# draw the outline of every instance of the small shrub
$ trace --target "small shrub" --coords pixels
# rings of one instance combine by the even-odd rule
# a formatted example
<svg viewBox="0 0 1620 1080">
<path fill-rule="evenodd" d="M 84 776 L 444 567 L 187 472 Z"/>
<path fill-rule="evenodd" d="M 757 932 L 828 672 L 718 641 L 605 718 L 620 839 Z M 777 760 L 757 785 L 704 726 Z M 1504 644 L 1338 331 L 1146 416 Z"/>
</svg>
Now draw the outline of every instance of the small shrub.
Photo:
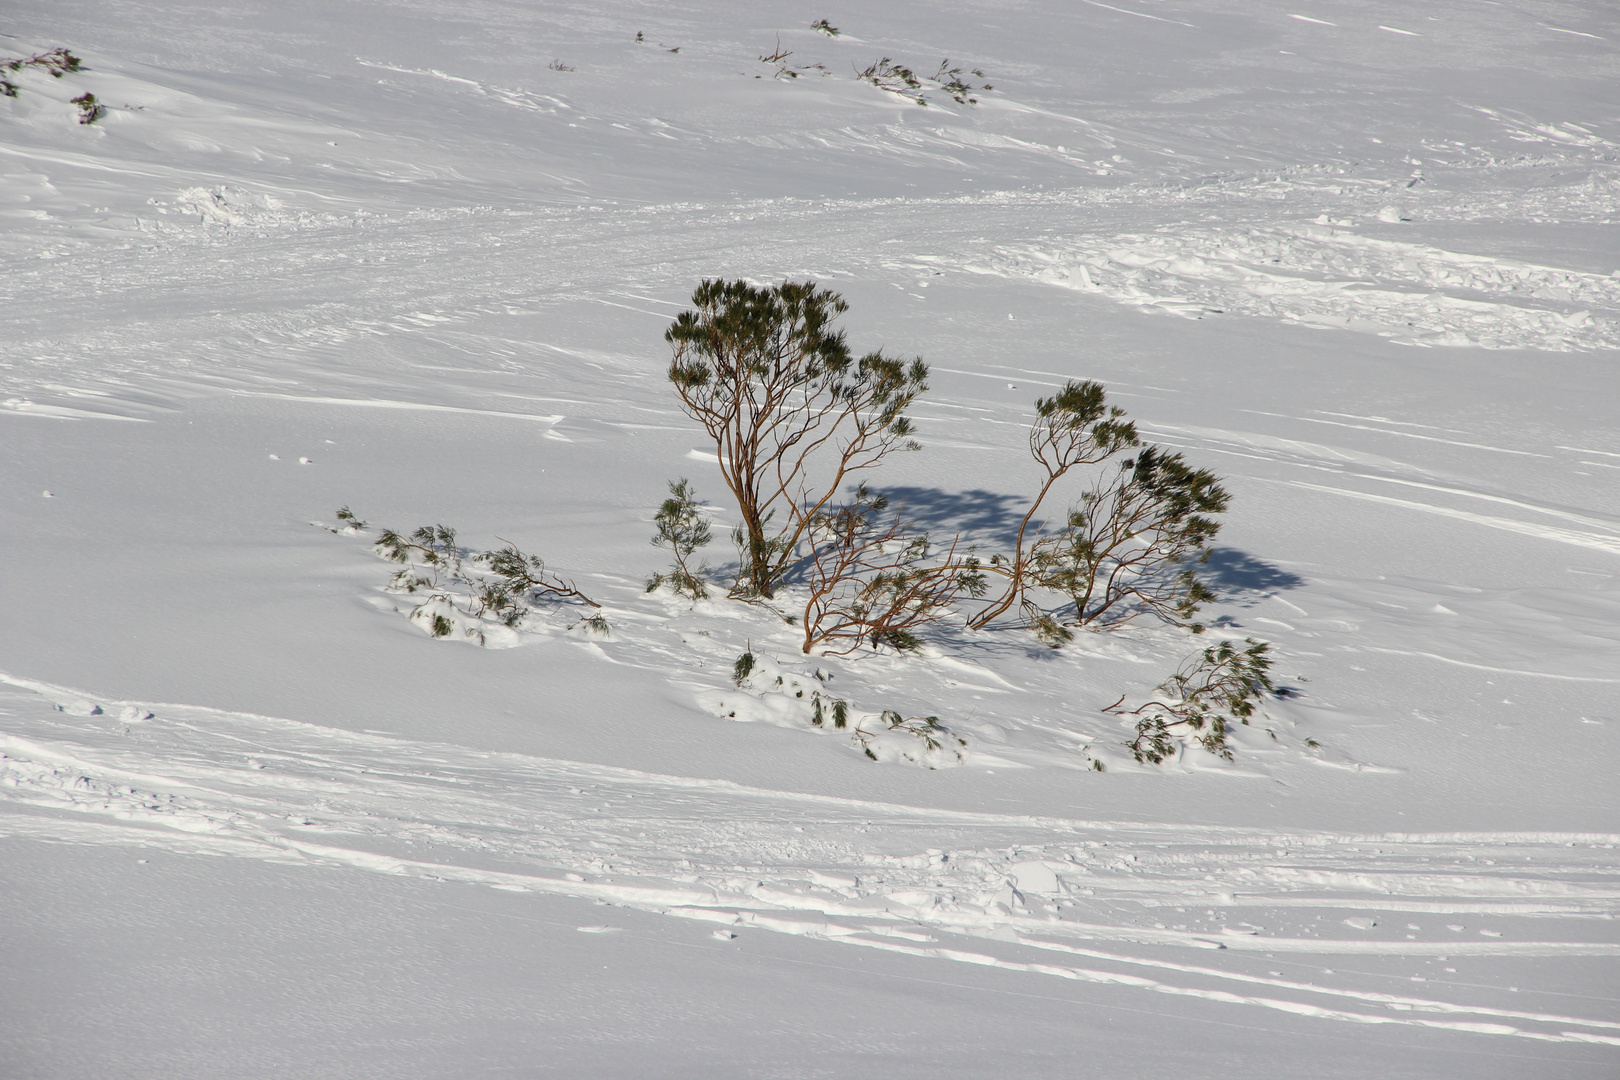
<svg viewBox="0 0 1620 1080">
<path fill-rule="evenodd" d="M 610 629 L 597 604 L 571 583 L 549 572 L 542 560 L 505 541 L 505 547 L 479 552 L 459 546 L 455 529 L 438 524 L 420 527 L 408 536 L 385 528 L 374 543 L 374 550 L 382 557 L 401 566 L 389 582 L 389 590 L 427 596 L 408 616 L 414 621 L 424 622 L 434 637 L 449 637 L 458 622 L 466 622 L 466 636 L 486 645 L 485 620 L 518 630 L 540 603 L 590 609 L 570 625 L 605 634 Z M 354 531 L 365 526 L 345 506 L 338 519 L 353 527 L 335 531 Z M 486 574 L 471 567 L 487 567 Z"/>
<path fill-rule="evenodd" d="M 810 27 L 813 30 L 817 30 L 830 37 L 838 37 L 840 32 L 838 28 L 831 25 L 827 19 L 821 19 L 812 23 Z"/>
<path fill-rule="evenodd" d="M 657 47 L 673 54 L 680 52 L 680 47 L 675 47 L 672 48 L 663 46 L 662 43 L 657 43 Z M 635 38 L 636 43 L 647 43 L 643 32 L 638 31 Z"/>
<path fill-rule="evenodd" d="M 572 72 L 576 70 L 575 66 L 567 65 L 559 59 L 553 59 L 548 65 L 548 69 L 563 72 Z"/>
<path fill-rule="evenodd" d="M 811 71 L 819 71 L 824 75 L 828 73 L 824 65 L 817 63 L 794 65 L 788 63 L 788 59 L 794 53 L 782 49 L 779 36 L 772 53 L 760 55 L 757 59 L 763 63 L 778 65 L 773 76 L 778 79 L 795 79 Z"/>
<path fill-rule="evenodd" d="M 65 48 L 58 48 L 31 57 L 0 59 L 0 70 L 16 73 L 28 68 L 43 70 L 53 77 L 60 79 L 67 73 L 85 70 L 80 59 Z M 98 104 L 93 94 L 87 93 L 71 101 L 80 108 L 80 124 L 92 124 L 106 112 L 105 107 Z M 17 97 L 20 87 L 8 79 L 0 77 L 0 96 Z"/>
<path fill-rule="evenodd" d="M 927 100 L 922 91 L 922 84 L 912 70 L 896 63 L 886 55 L 864 69 L 856 69 L 856 78 L 868 82 L 880 89 L 895 94 L 920 106 L 927 106 Z"/>
<path fill-rule="evenodd" d="M 77 106 L 79 110 L 79 123 L 83 125 L 93 124 L 107 112 L 106 108 L 98 102 L 93 94 L 88 92 L 77 97 L 70 99 L 71 103 Z"/>
<path fill-rule="evenodd" d="M 990 91 L 994 88 L 986 82 L 975 87 L 967 76 L 982 80 L 986 77 L 981 69 L 964 70 L 960 67 L 951 67 L 948 58 L 942 61 L 937 71 L 927 78 L 940 86 L 943 91 L 959 104 L 976 105 L 979 101 L 973 94 Z"/>
<path fill-rule="evenodd" d="M 711 527 L 702 514 L 686 479 L 669 482 L 670 497 L 666 499 L 655 517 L 657 531 L 651 542 L 654 546 L 671 548 L 674 564 L 668 573 L 656 573 L 648 580 L 647 591 L 651 593 L 666 583 L 678 594 L 687 596 L 694 600 L 704 599 L 708 594 L 704 577 L 710 572 L 708 566 L 700 565 L 695 570 L 687 564 L 691 556 L 712 540 Z"/>
<path fill-rule="evenodd" d="M 740 688 L 750 677 L 756 666 L 756 659 L 750 650 L 739 655 L 734 664 L 731 678 L 734 684 Z"/>
<path fill-rule="evenodd" d="M 1048 644 L 1060 644 L 1072 636 L 1051 617 L 1027 600 L 1026 591 L 1030 584 L 1031 558 L 1038 533 L 1030 534 L 1037 515 L 1058 482 L 1078 467 L 1102 463 L 1121 449 L 1139 445 L 1136 429 L 1120 409 L 1108 407 L 1103 385 L 1092 381 L 1079 382 L 1069 381 L 1057 395 L 1035 400 L 1036 416 L 1028 437 L 1030 454 L 1045 474 L 1037 493 L 1019 525 L 1012 557 L 992 560 L 992 569 L 1008 579 L 1009 585 L 1004 594 L 969 621 L 976 628 L 983 628 L 1018 603 L 1030 624 Z"/>
<path fill-rule="evenodd" d="M 345 506 L 336 511 L 337 526 L 327 526 L 317 522 L 312 523 L 335 535 L 354 535 L 364 530 L 368 523 L 362 520 L 350 510 L 349 506 Z"/>
<path fill-rule="evenodd" d="M 938 751 L 942 749 L 940 724 L 937 715 L 917 718 L 907 718 L 893 710 L 882 710 L 878 722 L 887 731 L 903 730 L 923 740 L 927 750 Z M 874 733 L 868 731 L 860 724 L 852 732 L 853 737 L 862 748 L 867 757 L 878 760 L 871 746 Z"/>
<path fill-rule="evenodd" d="M 779 36 L 775 48 L 770 54 L 757 57 L 761 62 L 778 65 L 773 77 L 779 79 L 796 79 L 812 71 L 817 71 L 824 75 L 829 74 L 824 65 L 817 63 L 794 65 L 787 63 L 793 52 L 782 50 Z"/>
<path fill-rule="evenodd" d="M 84 70 L 81 60 L 66 49 L 60 47 L 44 53 L 25 58 L 8 59 L 0 63 L 7 71 L 18 72 L 28 67 L 44 70 L 55 78 L 60 78 L 66 73 Z"/>
<path fill-rule="evenodd" d="M 1176 624 L 1189 624 L 1200 606 L 1216 598 L 1198 577 L 1193 566 L 1208 560 L 1210 542 L 1221 528 L 1215 516 L 1227 510 L 1229 495 L 1210 471 L 1190 468 L 1179 455 L 1148 446 L 1121 463 L 1114 477 L 1103 476 L 1071 512 L 1063 529 L 1036 542 L 1030 558 L 1032 584 L 1068 597 L 1067 620 L 1074 626 L 1119 626 L 1147 613 Z"/>
<path fill-rule="evenodd" d="M 1193 739 L 1209 752 L 1229 762 L 1234 757 L 1226 735 L 1232 722 L 1246 724 L 1265 695 L 1282 696 L 1270 677 L 1269 644 L 1247 637 L 1240 649 L 1229 640 L 1203 649 L 1186 659 L 1179 669 L 1156 689 L 1169 700 L 1152 699 L 1132 710 L 1123 709 L 1124 696 L 1101 711 L 1136 717 L 1136 735 L 1129 747 L 1138 762 L 1157 764 L 1177 753 L 1178 728 L 1201 733 Z"/>
</svg>

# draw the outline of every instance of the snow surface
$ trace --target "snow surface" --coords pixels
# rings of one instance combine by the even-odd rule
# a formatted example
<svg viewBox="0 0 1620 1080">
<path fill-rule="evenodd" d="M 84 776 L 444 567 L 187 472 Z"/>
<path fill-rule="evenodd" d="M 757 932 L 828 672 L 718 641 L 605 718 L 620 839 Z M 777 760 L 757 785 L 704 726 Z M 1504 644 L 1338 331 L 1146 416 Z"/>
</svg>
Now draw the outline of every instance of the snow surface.
<svg viewBox="0 0 1620 1080">
<path fill-rule="evenodd" d="M 0 1056 L 6 1077 L 561 1076 L 1609 1077 L 1620 1063 L 1620 471 L 1620 12 L 1602 3 L 1135 0 L 939 5 L 246 1 L 226 6 L 23 1 L 0 24 L 0 56 L 69 47 L 87 67 L 60 80 L 26 69 L 0 104 L 0 479 L 8 609 L 0 637 Z M 662 331 L 703 277 L 814 278 L 846 296 L 852 345 L 926 357 L 934 375 L 916 417 L 925 450 L 889 464 L 876 481 L 933 529 L 1004 548 L 1035 482 L 1023 443 L 1033 399 L 1074 378 L 1099 379 L 1151 439 L 1221 473 L 1235 497 L 1213 561 L 1215 634 L 1271 640 L 1291 696 L 1236 734 L 1232 764 L 1192 749 L 1165 767 L 1137 766 L 1106 703 L 1159 681 L 1195 643 L 1165 627 L 1086 635 L 1057 654 L 1015 634 L 942 626 L 922 657 L 812 658 L 758 609 L 642 591 L 663 555 L 647 543 L 667 478 L 690 476 L 724 536 L 732 522 L 711 450 L 667 389 Z M 445 521 L 478 548 L 514 540 L 604 604 L 613 631 L 593 636 L 560 610 L 479 646 L 427 637 L 369 546 L 379 529 Z M 843 696 L 856 714 L 939 715 L 961 754 L 886 735 L 874 764 L 847 733 L 811 727 L 802 688 Z M 986 72 L 979 105 L 913 104 L 853 78 L 880 55 L 930 73 L 941 58 Z M 86 127 L 68 100 L 89 90 L 111 111 Z M 730 666 L 751 647 L 762 672 L 739 689 Z M 373 524 L 339 528 L 342 504 Z"/>
</svg>

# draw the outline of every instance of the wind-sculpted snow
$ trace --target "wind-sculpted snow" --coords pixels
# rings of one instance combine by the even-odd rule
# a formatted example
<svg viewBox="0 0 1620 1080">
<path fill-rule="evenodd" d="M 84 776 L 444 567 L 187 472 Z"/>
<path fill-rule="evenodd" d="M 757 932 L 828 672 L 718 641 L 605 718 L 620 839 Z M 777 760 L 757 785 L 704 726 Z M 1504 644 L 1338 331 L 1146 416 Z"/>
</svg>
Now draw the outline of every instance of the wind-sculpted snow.
<svg viewBox="0 0 1620 1080">
<path fill-rule="evenodd" d="M 1472 1034 L 1620 1046 L 1620 1021 L 1489 1003 L 1482 989 L 1433 969 L 1449 959 L 1619 957 L 1620 877 L 1612 857 L 1620 835 L 1555 833 L 1364 835 L 1070 819 L 919 808 L 344 732 L 266 717 L 175 705 L 137 706 L 5 676 L 0 744 L 0 834 L 75 844 L 126 845 L 320 867 L 337 865 L 393 875 L 582 898 L 689 919 L 907 954 L 933 963 L 964 963 L 1351 1023 L 1419 1026 Z M 1426 967 L 1404 981 L 1355 969 L 1374 959 Z"/>
<path fill-rule="evenodd" d="M 1423 245 L 1370 238 L 1328 223 L 1231 230 L 1188 229 L 1162 233 L 1080 238 L 1053 247 L 1003 249 L 987 268 L 992 272 L 1019 274 L 1102 295 L 1122 303 L 1194 318 L 1232 314 L 1271 317 L 1319 327 L 1368 332 L 1407 344 L 1571 351 L 1620 347 L 1620 278 L 1441 250 Z"/>
</svg>

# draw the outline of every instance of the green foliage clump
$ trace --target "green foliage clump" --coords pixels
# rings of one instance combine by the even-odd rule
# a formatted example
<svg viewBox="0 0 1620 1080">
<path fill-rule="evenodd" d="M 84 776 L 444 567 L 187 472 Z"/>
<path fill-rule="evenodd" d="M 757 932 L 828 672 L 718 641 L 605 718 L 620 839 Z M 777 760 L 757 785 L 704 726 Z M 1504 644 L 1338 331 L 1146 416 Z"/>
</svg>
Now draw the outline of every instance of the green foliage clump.
<svg viewBox="0 0 1620 1080">
<path fill-rule="evenodd" d="M 751 650 L 740 654 L 733 666 L 732 682 L 740 688 L 749 679 L 756 665 L 756 659 Z"/>
</svg>

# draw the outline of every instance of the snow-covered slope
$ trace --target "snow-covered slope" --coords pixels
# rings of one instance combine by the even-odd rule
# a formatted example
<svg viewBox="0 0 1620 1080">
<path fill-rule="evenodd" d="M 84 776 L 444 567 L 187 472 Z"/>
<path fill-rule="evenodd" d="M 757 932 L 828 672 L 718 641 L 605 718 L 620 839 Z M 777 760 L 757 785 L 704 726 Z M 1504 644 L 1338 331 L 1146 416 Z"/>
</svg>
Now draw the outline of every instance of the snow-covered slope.
<svg viewBox="0 0 1620 1080">
<path fill-rule="evenodd" d="M 0 489 L 9 617 L 0 631 L 0 935 L 0 1050 L 19 1076 L 479 1075 L 957 1075 L 1256 1076 L 1606 1076 L 1620 1059 L 1616 982 L 1620 766 L 1620 17 L 1601 3 L 1033 3 L 944 12 L 931 5 L 396 3 L 91 5 L 22 4 L 0 24 L 0 57 L 71 48 L 85 71 L 20 70 L 0 108 Z M 1072 379 L 1099 379 L 1150 439 L 1222 474 L 1234 497 L 1212 564 L 1214 635 L 1269 639 L 1292 695 L 1235 735 L 1232 764 L 1193 748 L 1165 767 L 1133 762 L 1109 700 L 1151 688 L 1195 642 L 1167 627 L 1085 635 L 1058 653 L 1016 634 L 942 626 L 922 656 L 804 657 L 792 629 L 751 607 L 643 592 L 663 555 L 647 543 L 666 480 L 688 475 L 723 529 L 734 523 L 712 454 L 667 387 L 663 331 L 702 277 L 814 278 L 845 295 L 852 345 L 926 357 L 933 386 L 915 412 L 924 452 L 899 457 L 876 481 L 933 530 L 1004 549 L 1035 485 L 1023 438 L 1033 400 Z M 596 597 L 614 629 L 604 638 L 545 617 L 486 648 L 424 635 L 368 546 L 378 529 L 445 521 L 479 548 L 515 540 Z M 814 727 L 794 687 L 829 686 L 862 717 L 935 714 L 959 742 L 942 755 Z M 929 75 L 945 57 L 994 86 L 968 106 L 923 79 L 924 107 L 855 78 L 882 56 Z M 745 649 L 773 673 L 739 689 L 728 676 Z M 109 112 L 86 126 L 69 100 L 89 91 Z M 375 524 L 333 531 L 343 504 Z"/>
</svg>

